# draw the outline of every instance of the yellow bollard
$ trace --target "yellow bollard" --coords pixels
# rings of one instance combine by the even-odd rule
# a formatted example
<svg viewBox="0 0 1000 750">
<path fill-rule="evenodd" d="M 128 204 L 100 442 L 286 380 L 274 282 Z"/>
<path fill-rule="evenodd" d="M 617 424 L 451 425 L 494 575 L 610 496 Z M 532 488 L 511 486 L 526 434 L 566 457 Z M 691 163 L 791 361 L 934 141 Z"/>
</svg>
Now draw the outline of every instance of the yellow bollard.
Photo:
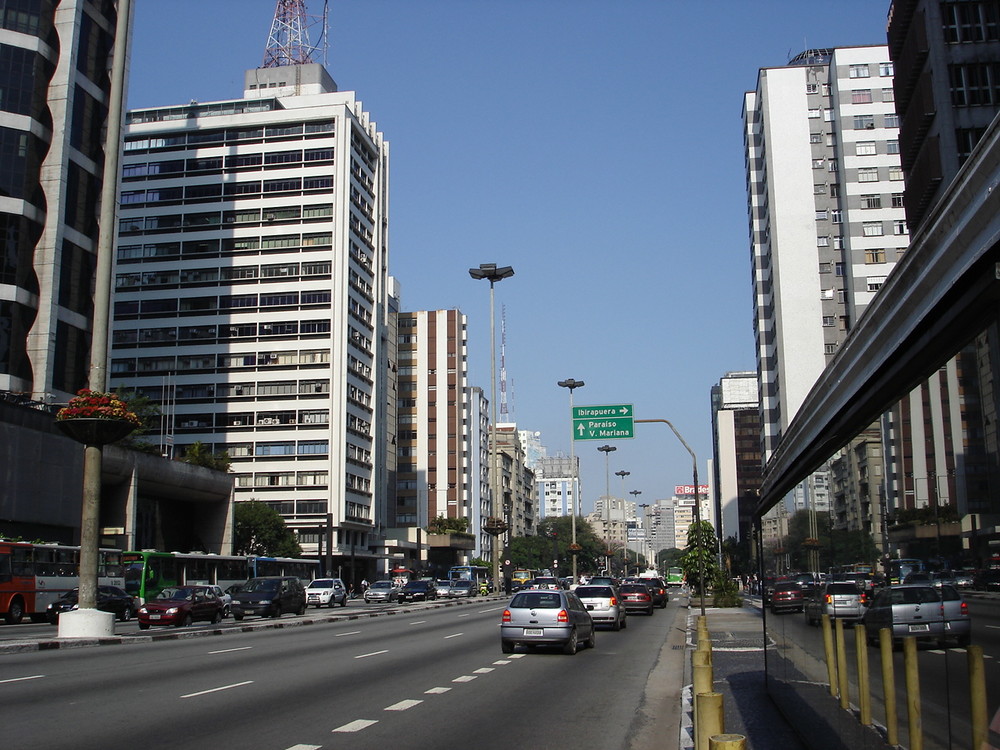
<svg viewBox="0 0 1000 750">
<path fill-rule="evenodd" d="M 969 677 L 970 701 L 970 717 L 972 740 L 971 748 L 987 747 L 988 729 L 986 686 L 982 647 L 977 645 L 969 645 L 967 649 L 967 658 Z"/>
<path fill-rule="evenodd" d="M 843 621 L 837 617 L 835 620 L 835 631 L 838 677 L 839 701 L 841 709 L 849 709 L 849 690 L 846 649 L 843 626 Z"/>
<path fill-rule="evenodd" d="M 692 668 L 693 676 L 692 693 L 695 697 L 701 693 L 712 693 L 714 686 L 713 667 L 709 664 L 695 664 Z M 696 699 L 694 702 L 694 722 L 697 727 L 698 715 L 698 704 Z"/>
<path fill-rule="evenodd" d="M 824 647 L 827 669 L 830 695 L 836 698 L 838 689 L 837 668 L 833 644 L 833 638 L 829 615 L 823 614 L 821 617 L 822 630 Z"/>
<path fill-rule="evenodd" d="M 712 666 L 712 650 L 696 650 L 691 652 L 692 654 L 692 667 L 700 665 L 705 665 Z"/>
<path fill-rule="evenodd" d="M 745 750 L 746 746 L 746 737 L 738 734 L 720 734 L 709 737 L 709 750 Z"/>
<path fill-rule="evenodd" d="M 854 627 L 857 668 L 858 681 L 860 722 L 864 726 L 872 725 L 869 672 L 866 627 L 858 621 Z"/>
<path fill-rule="evenodd" d="M 889 745 L 894 746 L 898 745 L 898 718 L 897 714 L 893 656 L 892 628 L 881 628 L 879 632 L 879 638 L 884 707 L 885 711 L 886 738 Z"/>
<path fill-rule="evenodd" d="M 920 695 L 919 676 L 917 657 L 917 645 L 915 637 L 907 636 L 903 640 L 905 681 L 908 717 L 909 745 L 909 750 L 923 750 L 923 742 Z"/>
<path fill-rule="evenodd" d="M 706 692 L 695 695 L 695 750 L 709 750 L 709 737 L 725 733 L 724 724 L 723 698 L 722 693 Z"/>
</svg>

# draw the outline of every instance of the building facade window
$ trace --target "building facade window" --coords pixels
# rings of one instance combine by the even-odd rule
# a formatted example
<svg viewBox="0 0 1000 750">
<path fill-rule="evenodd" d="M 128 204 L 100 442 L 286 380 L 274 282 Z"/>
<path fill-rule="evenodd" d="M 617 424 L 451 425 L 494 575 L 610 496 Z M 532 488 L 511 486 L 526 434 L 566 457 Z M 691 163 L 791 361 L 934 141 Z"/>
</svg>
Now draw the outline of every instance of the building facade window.
<svg viewBox="0 0 1000 750">
<path fill-rule="evenodd" d="M 854 64 L 849 66 L 849 77 L 853 79 L 858 78 L 866 78 L 870 77 L 870 69 L 868 64 Z"/>
</svg>

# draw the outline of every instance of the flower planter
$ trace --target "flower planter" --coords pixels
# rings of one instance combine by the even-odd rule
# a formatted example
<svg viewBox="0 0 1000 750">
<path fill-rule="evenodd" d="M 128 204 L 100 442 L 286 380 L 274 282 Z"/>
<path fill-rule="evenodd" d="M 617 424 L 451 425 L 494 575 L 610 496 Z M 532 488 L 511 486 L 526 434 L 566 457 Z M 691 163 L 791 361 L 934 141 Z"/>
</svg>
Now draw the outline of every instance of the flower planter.
<svg viewBox="0 0 1000 750">
<path fill-rule="evenodd" d="M 135 425 L 131 421 L 99 418 L 75 418 L 71 419 L 57 420 L 56 424 L 63 433 L 74 440 L 85 445 L 101 446 L 115 442 L 125 437 L 135 429 Z"/>
</svg>

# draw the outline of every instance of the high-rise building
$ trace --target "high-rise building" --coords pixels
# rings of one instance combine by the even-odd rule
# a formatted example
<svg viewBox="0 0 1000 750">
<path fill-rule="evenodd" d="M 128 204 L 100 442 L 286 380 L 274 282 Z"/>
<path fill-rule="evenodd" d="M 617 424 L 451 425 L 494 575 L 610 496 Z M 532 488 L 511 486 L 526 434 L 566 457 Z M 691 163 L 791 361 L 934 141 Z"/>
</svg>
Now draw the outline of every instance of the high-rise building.
<svg viewBox="0 0 1000 750">
<path fill-rule="evenodd" d="M 0 186 L 0 390 L 24 393 L 41 402 L 65 402 L 72 393 L 87 384 L 93 313 L 93 290 L 98 238 L 98 218 L 105 156 L 104 131 L 110 91 L 109 69 L 117 19 L 116 4 L 66 0 L 62 2 L 4 3 L 0 8 L 0 113 L 0 149 L 3 155 Z"/>
<path fill-rule="evenodd" d="M 236 501 L 259 500 L 276 509 L 296 533 L 306 555 L 323 554 L 334 568 L 346 565 L 374 574 L 376 507 L 385 502 L 387 462 L 378 455 L 386 449 L 390 350 L 385 342 L 388 299 L 388 144 L 353 92 L 341 92 L 322 65 L 311 63 L 247 70 L 242 98 L 135 110 L 128 114 L 123 157 L 110 367 L 110 384 L 136 390 L 164 407 L 163 452 L 179 456 L 196 444 L 231 457 Z"/>
<path fill-rule="evenodd" d="M 767 460 L 810 389 L 909 243 L 903 208 L 903 174 L 899 159 L 898 118 L 894 110 L 893 69 L 885 45 L 805 51 L 782 67 L 760 69 L 756 90 L 746 93 L 744 103 L 747 179 L 754 291 L 755 330 L 763 423 L 763 458 Z"/>
<path fill-rule="evenodd" d="M 720 522 L 719 534 L 721 538 L 734 537 L 738 540 L 749 539 L 753 512 L 762 478 L 761 435 L 757 372 L 732 372 L 726 374 L 712 390 L 714 476 L 712 485 L 715 516 Z"/>
<path fill-rule="evenodd" d="M 542 457 L 536 461 L 535 470 L 542 518 L 566 516 L 573 513 L 578 504 L 574 496 L 574 487 L 579 490 L 579 481 L 573 481 L 578 476 L 579 458 L 562 455 Z"/>
</svg>

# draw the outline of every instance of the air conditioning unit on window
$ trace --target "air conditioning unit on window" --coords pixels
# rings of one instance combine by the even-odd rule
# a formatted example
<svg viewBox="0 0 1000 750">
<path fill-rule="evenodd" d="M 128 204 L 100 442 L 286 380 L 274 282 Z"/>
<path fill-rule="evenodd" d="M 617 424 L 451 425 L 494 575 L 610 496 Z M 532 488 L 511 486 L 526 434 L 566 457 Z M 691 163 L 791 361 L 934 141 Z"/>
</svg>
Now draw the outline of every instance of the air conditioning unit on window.
<svg viewBox="0 0 1000 750">
<path fill-rule="evenodd" d="M 242 419 L 233 419 L 232 424 L 232 426 L 243 426 L 244 424 L 244 420 Z"/>
</svg>

